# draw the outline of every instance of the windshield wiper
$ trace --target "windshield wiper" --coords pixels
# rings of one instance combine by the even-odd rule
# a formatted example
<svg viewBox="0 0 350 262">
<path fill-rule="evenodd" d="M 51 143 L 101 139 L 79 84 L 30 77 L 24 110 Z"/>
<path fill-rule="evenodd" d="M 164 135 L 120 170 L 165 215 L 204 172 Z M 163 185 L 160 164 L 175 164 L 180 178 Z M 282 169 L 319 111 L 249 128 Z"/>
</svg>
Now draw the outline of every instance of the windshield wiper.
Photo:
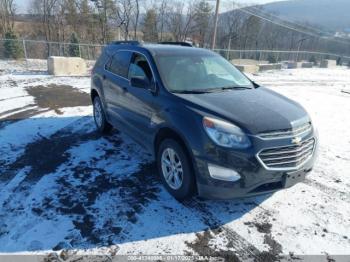
<svg viewBox="0 0 350 262">
<path fill-rule="evenodd" d="M 172 93 L 183 94 L 199 94 L 210 93 L 213 91 L 211 90 L 179 90 L 175 91 L 172 91 Z"/>
<path fill-rule="evenodd" d="M 194 90 L 180 90 L 172 91 L 172 93 L 187 94 L 197 94 L 212 93 L 219 92 L 225 90 L 237 90 L 248 89 L 252 89 L 251 87 L 239 86 L 226 86 L 228 87 L 213 88 Z"/>
<path fill-rule="evenodd" d="M 222 87 L 218 89 L 223 90 L 235 90 L 239 89 L 237 90 L 246 89 L 252 89 L 251 87 L 243 86 L 228 86 L 226 87 Z"/>
</svg>

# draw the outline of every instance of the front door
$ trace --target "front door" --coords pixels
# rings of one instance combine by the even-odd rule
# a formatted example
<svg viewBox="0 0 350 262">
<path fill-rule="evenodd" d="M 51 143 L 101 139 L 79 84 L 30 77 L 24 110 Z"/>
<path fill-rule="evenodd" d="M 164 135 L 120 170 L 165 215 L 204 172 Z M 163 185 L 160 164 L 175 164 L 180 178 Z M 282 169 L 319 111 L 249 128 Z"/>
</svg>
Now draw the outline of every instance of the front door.
<svg viewBox="0 0 350 262">
<path fill-rule="evenodd" d="M 152 142 L 153 134 L 155 131 L 155 127 L 152 123 L 156 117 L 159 111 L 158 102 L 158 98 L 153 90 L 131 86 L 125 95 L 126 103 L 129 103 L 128 110 L 130 110 L 126 113 L 127 121 L 133 126 L 135 135 L 136 135 L 135 139 L 146 147 L 152 147 Z M 134 53 L 132 56 L 128 75 L 129 81 L 132 78 L 139 78 L 147 80 L 147 82 L 155 84 L 154 76 L 150 65 L 145 55 L 138 53 Z"/>
</svg>

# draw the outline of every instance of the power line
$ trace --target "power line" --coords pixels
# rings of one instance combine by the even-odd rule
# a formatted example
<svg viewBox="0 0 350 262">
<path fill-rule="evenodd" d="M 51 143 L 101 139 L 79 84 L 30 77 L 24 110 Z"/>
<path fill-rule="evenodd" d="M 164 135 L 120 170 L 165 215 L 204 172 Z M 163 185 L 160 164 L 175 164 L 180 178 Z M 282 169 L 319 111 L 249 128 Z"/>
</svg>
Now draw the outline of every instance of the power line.
<svg viewBox="0 0 350 262">
<path fill-rule="evenodd" d="M 285 19 L 283 19 L 280 17 L 271 13 L 264 12 L 256 7 L 257 6 L 251 6 L 247 7 L 250 9 L 254 9 L 254 10 L 262 15 L 268 16 L 269 17 L 274 18 L 283 22 L 287 22 L 288 24 L 292 24 L 302 28 L 308 29 L 308 30 L 316 32 L 314 31 L 316 31 L 321 34 L 322 34 L 326 33 L 324 32 L 319 29 L 310 27 L 306 25 L 300 24 L 296 22 Z"/>
<path fill-rule="evenodd" d="M 280 16 L 272 14 L 273 13 L 268 12 L 264 12 L 255 6 L 250 6 L 247 8 L 256 10 L 256 12 L 269 17 L 273 17 L 280 21 L 285 22 L 292 25 L 295 25 L 302 28 L 307 29 L 314 32 L 317 32 L 322 35 L 326 35 L 330 33 L 328 32 L 327 32 L 315 27 L 315 28 L 308 25 L 301 24 L 294 21 L 291 21 L 286 19 L 282 19 Z M 342 37 L 337 37 L 338 39 L 342 39 L 347 41 L 350 39 Z"/>
<path fill-rule="evenodd" d="M 330 41 L 348 45 L 350 44 L 350 42 L 345 42 L 330 38 L 326 38 L 322 35 L 317 34 L 310 32 L 304 30 L 298 29 L 290 25 L 285 24 L 271 19 L 258 14 L 251 11 L 247 10 L 247 8 L 235 3 L 233 4 L 236 5 L 240 8 L 236 9 L 236 10 L 249 14 L 269 22 L 279 26 L 282 27 L 304 34 L 315 37 Z M 294 24 L 293 23 L 288 21 L 284 21 L 283 19 L 278 18 L 280 21 L 287 22 L 290 24 Z M 319 32 L 323 32 L 319 30 Z"/>
</svg>

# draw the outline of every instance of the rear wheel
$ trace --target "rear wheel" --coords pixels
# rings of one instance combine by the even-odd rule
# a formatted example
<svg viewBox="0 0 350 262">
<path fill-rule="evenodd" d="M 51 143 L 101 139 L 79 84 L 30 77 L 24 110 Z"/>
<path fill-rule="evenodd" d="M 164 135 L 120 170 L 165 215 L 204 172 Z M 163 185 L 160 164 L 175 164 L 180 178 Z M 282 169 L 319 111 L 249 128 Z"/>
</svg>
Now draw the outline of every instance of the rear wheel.
<svg viewBox="0 0 350 262">
<path fill-rule="evenodd" d="M 108 123 L 106 119 L 105 114 L 101 100 L 99 96 L 96 96 L 93 101 L 93 114 L 95 123 L 98 131 L 102 133 L 108 133 L 112 128 L 112 126 Z"/>
<path fill-rule="evenodd" d="M 165 139 L 160 145 L 158 149 L 157 160 L 157 164 L 159 173 L 162 181 L 164 185 L 170 194 L 174 196 L 176 199 L 181 200 L 191 197 L 195 191 L 195 180 L 190 166 L 190 162 L 184 150 L 180 144 L 176 141 L 172 139 Z"/>
</svg>

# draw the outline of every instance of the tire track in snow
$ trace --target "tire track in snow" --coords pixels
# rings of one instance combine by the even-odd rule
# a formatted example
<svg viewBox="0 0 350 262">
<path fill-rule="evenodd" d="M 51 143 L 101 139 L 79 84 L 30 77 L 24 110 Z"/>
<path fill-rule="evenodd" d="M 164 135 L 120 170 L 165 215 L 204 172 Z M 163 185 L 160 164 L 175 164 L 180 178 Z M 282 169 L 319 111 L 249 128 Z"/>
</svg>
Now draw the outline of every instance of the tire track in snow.
<svg viewBox="0 0 350 262">
<path fill-rule="evenodd" d="M 24 153 L 14 163 L 7 165 L 1 179 L 6 179 L 7 183 L 6 188 L 7 192 L 1 200 L 4 213 L 18 213 L 18 217 L 23 215 L 23 210 L 27 213 L 24 200 L 27 196 L 32 194 L 36 186 L 44 176 L 57 177 L 55 185 L 61 189 L 53 196 L 48 195 L 43 202 L 32 203 L 34 215 L 54 221 L 60 215 L 73 217 L 74 232 L 79 232 L 80 238 L 72 233 L 71 244 L 77 246 L 81 246 L 85 243 L 107 245 L 111 240 L 112 236 L 122 239 L 132 225 L 137 221 L 138 213 L 142 212 L 144 206 L 157 197 L 158 187 L 158 181 L 149 175 L 155 171 L 154 166 L 142 162 L 143 156 L 138 161 L 133 153 L 133 145 L 119 135 L 104 137 L 96 133 L 92 117 L 80 117 L 79 119 L 60 129 L 47 137 L 42 136 L 38 139 L 26 145 Z M 118 212 L 112 217 L 93 205 L 102 194 L 120 194 L 116 202 Z M 83 156 L 80 161 L 80 154 L 84 155 L 84 144 L 95 144 L 99 153 L 91 152 L 87 159 Z M 110 169 L 122 171 L 132 175 L 116 179 Z M 129 167 L 140 161 L 141 165 L 138 170 L 129 170 Z M 27 225 L 38 226 L 29 222 L 18 229 L 27 230 Z M 67 246 L 65 243 L 57 243 L 56 249 Z M 114 163 L 113 158 L 119 159 L 118 163 Z M 101 223 L 104 223 L 104 228 L 99 228 Z M 102 168 L 99 162 L 104 163 Z M 126 222 L 129 226 L 123 227 Z M 88 179 L 93 179 L 90 183 Z"/>
<path fill-rule="evenodd" d="M 5 118 L 1 119 L 0 120 L 0 130 L 6 127 L 7 126 L 26 119 L 31 118 L 40 114 L 45 113 L 50 111 L 50 109 L 43 109 L 33 108 L 28 110 L 20 111 L 18 110 L 15 114 L 7 115 Z"/>
<path fill-rule="evenodd" d="M 5 120 L 12 116 L 13 115 L 17 113 L 22 112 L 28 109 L 32 109 L 36 107 L 36 104 L 30 104 L 23 107 L 18 107 L 10 110 L 4 111 L 0 113 L 0 120 Z M 7 101 L 11 99 L 2 99 L 4 100 L 0 100 L 0 102 L 3 101 Z"/>
<path fill-rule="evenodd" d="M 250 260 L 259 261 L 262 254 L 259 250 L 233 230 L 226 226 L 222 225 L 222 222 L 213 215 L 211 211 L 209 211 L 205 204 L 201 203 L 196 200 L 190 200 L 183 202 L 184 206 L 191 209 L 195 209 L 209 229 L 215 236 L 219 232 L 223 231 L 232 245 L 235 250 L 231 255 L 244 261 Z"/>
<path fill-rule="evenodd" d="M 348 192 L 338 190 L 334 188 L 332 188 L 324 184 L 312 179 L 308 178 L 307 178 L 302 182 L 305 184 L 320 191 L 326 195 L 327 196 L 331 198 L 339 200 L 339 199 L 348 203 L 350 203 L 350 193 Z"/>
<path fill-rule="evenodd" d="M 30 167 L 31 171 L 24 179 L 22 182 L 27 181 L 36 182 L 44 175 L 55 171 L 58 166 L 66 161 L 68 156 L 64 154 L 67 150 L 76 144 L 93 139 L 97 139 L 98 135 L 94 132 L 80 132 L 74 133 L 73 130 L 76 126 L 81 127 L 86 127 L 90 128 L 91 121 L 91 117 L 82 117 L 54 133 L 49 137 L 41 137 L 41 139 L 36 140 L 26 145 L 24 153 L 12 163 L 2 168 L 2 174 L 0 178 L 0 181 L 5 182 L 11 181 L 16 175 L 18 171 L 26 167 Z"/>
</svg>

